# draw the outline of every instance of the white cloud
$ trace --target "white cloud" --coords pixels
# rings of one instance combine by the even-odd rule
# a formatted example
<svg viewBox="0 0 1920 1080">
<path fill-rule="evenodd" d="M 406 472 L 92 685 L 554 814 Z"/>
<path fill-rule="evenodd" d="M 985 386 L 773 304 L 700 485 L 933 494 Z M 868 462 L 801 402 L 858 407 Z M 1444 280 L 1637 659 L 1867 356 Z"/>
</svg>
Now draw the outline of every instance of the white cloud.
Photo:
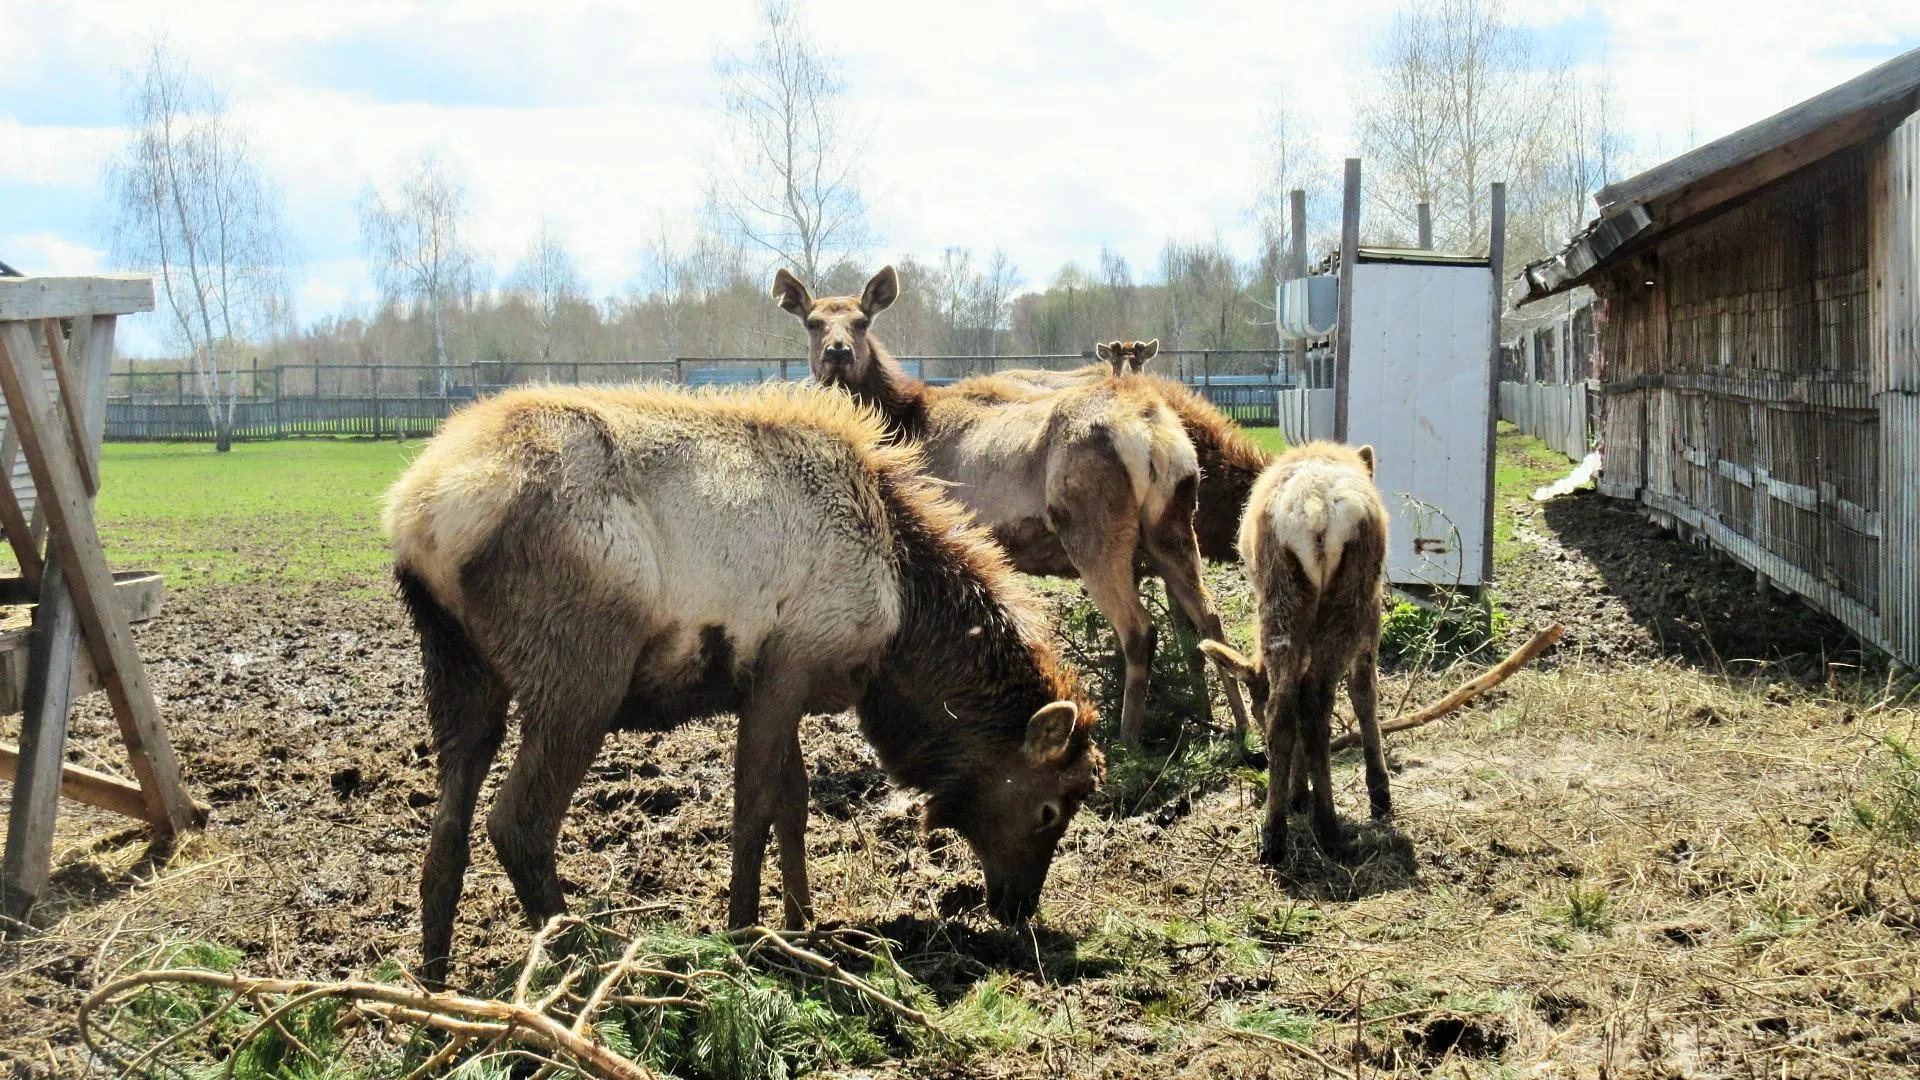
<svg viewBox="0 0 1920 1080">
<path fill-rule="evenodd" d="M 51 232 L 0 236 L 0 251 L 6 251 L 8 262 L 23 273 L 50 275 L 81 275 L 101 272 L 107 266 L 107 254 L 102 250 L 74 242 Z"/>
</svg>

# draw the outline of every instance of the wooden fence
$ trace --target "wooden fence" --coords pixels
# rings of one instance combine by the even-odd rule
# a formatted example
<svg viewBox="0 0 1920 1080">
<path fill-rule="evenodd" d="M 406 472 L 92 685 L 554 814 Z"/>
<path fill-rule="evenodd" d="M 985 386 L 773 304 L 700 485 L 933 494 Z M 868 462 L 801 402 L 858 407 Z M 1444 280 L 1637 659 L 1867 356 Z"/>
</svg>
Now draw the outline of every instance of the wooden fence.
<svg viewBox="0 0 1920 1080">
<path fill-rule="evenodd" d="M 1584 382 L 1565 384 L 1502 381 L 1499 387 L 1499 417 L 1514 423 L 1521 432 L 1537 437 L 1575 462 L 1584 459 L 1591 447 L 1587 386 Z"/>
</svg>

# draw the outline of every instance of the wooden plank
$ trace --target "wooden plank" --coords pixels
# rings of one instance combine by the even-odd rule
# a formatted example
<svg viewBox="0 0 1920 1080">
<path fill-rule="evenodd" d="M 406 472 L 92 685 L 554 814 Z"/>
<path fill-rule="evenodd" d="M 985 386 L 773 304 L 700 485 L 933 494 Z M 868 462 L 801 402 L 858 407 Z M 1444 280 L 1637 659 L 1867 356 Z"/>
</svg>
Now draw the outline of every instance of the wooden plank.
<svg viewBox="0 0 1920 1080">
<path fill-rule="evenodd" d="M 31 277 L 0 278 L 0 320 L 30 320 L 77 317 L 98 314 L 124 314 L 154 310 L 154 295 L 151 277 L 139 274 L 75 277 Z"/>
<path fill-rule="evenodd" d="M 143 793 L 137 784 L 110 775 L 69 763 L 61 762 L 57 795 L 139 820 L 145 820 L 149 813 Z M 0 780 L 16 781 L 23 761 L 23 755 L 31 752 L 28 748 L 12 746 L 0 740 Z M 10 835 L 6 870 L 8 915 L 16 919 L 25 915 L 25 906 L 18 906 L 12 853 L 17 849 Z M 36 898 L 46 879 L 43 871 L 31 895 Z M 15 819 L 20 820 L 17 793 Z"/>
<path fill-rule="evenodd" d="M 1693 183 L 1815 133 L 1866 109 L 1912 112 L 1912 97 L 1920 85 L 1920 48 L 1886 62 L 1860 76 L 1733 133 L 1627 179 L 1603 188 L 1595 198 L 1604 212 L 1622 204 L 1642 204 L 1668 196 Z"/>
<path fill-rule="evenodd" d="M 1349 406 L 1348 400 L 1352 327 L 1353 279 L 1358 263 L 1358 242 L 1361 184 L 1361 163 L 1359 158 L 1348 158 L 1345 162 L 1340 274 L 1338 281 L 1338 309 L 1336 322 L 1335 363 L 1334 439 L 1344 442 L 1347 438 Z"/>
<path fill-rule="evenodd" d="M 43 575 L 43 564 L 36 531 L 22 509 L 12 482 L 13 465 L 19 450 L 17 428 L 9 417 L 4 435 L 0 437 L 0 461 L 4 461 L 5 476 L 0 478 L 0 529 L 4 530 L 24 579 L 37 597 L 39 583 Z M 0 334 L 0 365 L 6 364 L 7 344 Z"/>
<path fill-rule="evenodd" d="M 71 361 L 61 344 L 59 320 L 47 319 L 42 322 L 50 369 L 54 372 L 77 461 L 89 496 L 97 495 L 99 488 L 97 453 L 93 444 L 98 440 L 89 438 L 85 414 L 86 406 L 83 381 L 70 368 L 70 364 L 84 367 L 92 360 L 89 353 L 93 318 L 81 318 L 74 321 L 74 353 Z"/>
<path fill-rule="evenodd" d="M 35 366 L 22 360 L 32 355 L 18 347 L 28 337 L 24 325 L 0 324 L 9 336 L 9 362 L 0 365 L 0 377 L 10 412 L 18 426 L 42 505 L 46 508 L 54 550 L 61 558 L 82 630 L 95 666 L 104 678 L 127 749 L 155 820 L 164 833 L 192 827 L 193 815 L 161 717 L 123 612 L 112 599 L 113 580 L 100 545 L 92 510 L 70 448 L 58 436 L 64 428 Z"/>
<path fill-rule="evenodd" d="M 130 622 L 135 623 L 149 620 L 158 613 L 164 594 L 164 581 L 159 573 L 143 571 L 121 571 L 113 573 L 116 597 Z M 39 596 L 32 584 L 21 577 L 0 577 L 0 606 L 34 604 Z"/>
</svg>

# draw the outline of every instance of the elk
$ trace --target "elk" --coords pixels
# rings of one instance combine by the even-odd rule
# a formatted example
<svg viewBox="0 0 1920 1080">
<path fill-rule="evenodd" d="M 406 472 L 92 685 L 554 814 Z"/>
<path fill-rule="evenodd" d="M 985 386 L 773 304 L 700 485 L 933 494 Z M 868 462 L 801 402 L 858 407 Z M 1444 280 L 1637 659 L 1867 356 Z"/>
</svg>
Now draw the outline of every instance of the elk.
<svg viewBox="0 0 1920 1080">
<path fill-rule="evenodd" d="M 777 835 L 786 923 L 801 926 L 811 917 L 804 838 L 809 786 L 797 731 L 803 713 L 854 709 L 883 766 L 899 784 L 926 793 L 924 825 L 958 831 L 982 862 L 991 910 L 1010 924 L 1033 914 L 1056 846 L 1078 806 L 1101 782 L 1105 761 L 1089 735 L 1094 712 L 993 541 L 927 479 L 913 449 L 891 445 L 881 419 L 839 394 L 791 386 L 723 395 L 658 389 L 548 388 L 508 392 L 456 413 L 391 490 L 384 521 L 394 544 L 398 588 L 420 637 L 440 790 L 421 882 L 424 976 L 444 983 L 478 791 L 503 737 L 509 701 L 518 701 L 522 742 L 487 821 L 487 835 L 534 925 L 564 910 L 554 852 L 566 807 L 609 730 L 663 730 L 701 716 L 737 714 L 729 925 L 757 923 L 763 858 L 770 829 Z"/>
<path fill-rule="evenodd" d="M 1340 846 L 1332 798 L 1329 744 L 1336 682 L 1345 678 L 1361 733 L 1372 818 L 1383 821 L 1391 816 L 1389 784 L 1377 715 L 1377 656 L 1385 581 L 1387 515 L 1374 482 L 1374 449 L 1315 441 L 1282 454 L 1258 479 L 1244 516 L 1239 543 L 1258 606 L 1253 659 L 1216 640 L 1201 643 L 1205 652 L 1248 683 L 1255 710 L 1264 722 L 1270 768 L 1259 858 L 1270 865 L 1285 859 L 1288 797 L 1301 787 L 1301 770 L 1312 785 L 1311 818 L 1316 840 L 1329 852 Z"/>
<path fill-rule="evenodd" d="M 1108 363 L 1114 376 L 1118 377 L 1141 372 L 1145 366 L 1158 352 L 1159 343 L 1157 338 L 1146 342 L 1130 341 L 1116 341 L 1096 344 L 1095 350 L 1097 358 Z"/>
<path fill-rule="evenodd" d="M 1178 611 L 1204 637 L 1220 638 L 1220 621 L 1201 576 L 1193 523 L 1200 473 L 1196 452 L 1175 414 L 1154 391 L 1131 378 L 1105 380 L 1070 389 L 1048 390 L 1013 380 L 973 379 L 952 388 L 935 388 L 907 375 L 871 331 L 872 321 L 898 298 L 898 278 L 890 265 L 871 278 L 861 296 L 814 298 L 802 282 L 783 268 L 776 275 L 772 295 L 809 331 L 811 371 L 820 383 L 843 387 L 857 399 L 880 409 L 894 432 L 924 447 L 926 466 L 1003 546 L 1015 568 L 1028 573 L 1078 577 L 1119 638 L 1126 669 L 1120 729 L 1121 742 L 1135 745 L 1142 733 L 1155 629 L 1138 593 L 1135 567 L 1140 556 L 1163 579 Z M 1247 715 L 1235 680 L 1222 680 L 1238 734 L 1244 734 Z"/>
<path fill-rule="evenodd" d="M 1246 438 L 1235 424 L 1201 394 L 1178 380 L 1142 370 L 1158 351 L 1157 338 L 1144 345 L 1148 350 L 1132 368 L 1140 382 L 1153 389 L 1176 414 L 1196 450 L 1201 470 L 1194 529 L 1202 557 L 1215 562 L 1238 562 L 1237 538 L 1243 511 L 1255 482 L 1272 458 Z M 1062 372 L 1033 369 L 1012 369 L 990 377 L 994 379 L 1021 382 L 1047 389 L 1062 389 L 1089 385 L 1121 373 L 1110 356 L 1129 343 L 1113 342 L 1096 345 L 1096 356 L 1105 361 Z"/>
</svg>

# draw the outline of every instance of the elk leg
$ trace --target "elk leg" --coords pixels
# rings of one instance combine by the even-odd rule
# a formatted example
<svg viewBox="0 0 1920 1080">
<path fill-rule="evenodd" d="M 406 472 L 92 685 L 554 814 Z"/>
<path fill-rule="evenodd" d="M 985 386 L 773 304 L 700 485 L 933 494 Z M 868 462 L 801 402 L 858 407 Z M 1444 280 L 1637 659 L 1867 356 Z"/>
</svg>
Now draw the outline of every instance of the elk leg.
<svg viewBox="0 0 1920 1080">
<path fill-rule="evenodd" d="M 1118 636 L 1125 663 L 1125 681 L 1119 739 L 1125 745 L 1136 746 L 1143 733 L 1154 636 L 1149 615 L 1141 602 L 1130 572 L 1097 576 L 1083 575 L 1083 581 L 1093 602 L 1109 620 Z"/>
<path fill-rule="evenodd" d="M 778 844 L 786 925 L 788 929 L 803 929 L 812 922 L 812 906 L 805 842 L 809 792 L 805 759 L 799 743 L 797 724 L 787 745 L 784 767 L 780 774 L 780 801 L 775 817 L 775 832 Z"/>
<path fill-rule="evenodd" d="M 530 710 L 523 698 L 522 744 L 487 821 L 488 834 L 532 925 L 537 928 L 566 910 L 556 865 L 557 840 L 567 806 L 601 747 L 610 710 L 579 711 L 544 705 Z"/>
<path fill-rule="evenodd" d="M 1263 864 L 1278 865 L 1285 861 L 1289 793 L 1297 778 L 1303 774 L 1297 739 L 1299 723 L 1299 679 L 1285 666 L 1273 665 L 1270 659 L 1269 672 L 1279 681 L 1268 698 L 1265 735 L 1268 758 L 1268 780 L 1265 804 L 1265 818 L 1261 831 L 1259 857 Z"/>
<path fill-rule="evenodd" d="M 444 987 L 450 960 L 454 918 L 469 863 L 472 820 L 480 788 L 503 737 L 508 696 L 492 677 L 466 682 L 430 675 L 427 680 L 429 710 L 437 734 L 439 799 L 433 818 L 421 883 L 422 982 L 432 988 Z"/>
<path fill-rule="evenodd" d="M 1144 530 L 1149 554 L 1181 616 L 1204 637 L 1225 642 L 1223 626 L 1201 575 L 1201 558 L 1192 525 L 1197 481 L 1184 481 L 1157 519 Z M 1222 671 L 1223 688 L 1234 723 L 1235 735 L 1244 741 L 1250 721 L 1238 681 Z M 1187 657 L 1200 685 L 1203 702 L 1208 700 L 1204 675 L 1205 661 L 1196 644 Z"/>
<path fill-rule="evenodd" d="M 759 679 L 760 689 L 741 712 L 736 746 L 729 914 L 729 928 L 740 929 L 760 922 L 760 892 L 765 851 L 771 829 L 783 810 L 791 811 L 792 778 L 787 774 L 790 767 L 801 769 L 799 816 L 805 819 L 804 762 L 798 755 L 798 728 L 807 695 L 803 684 L 770 672 Z M 805 889 L 804 844 L 782 845 L 782 872 L 795 860 L 801 864 L 799 883 Z"/>
<path fill-rule="evenodd" d="M 1333 852 L 1340 846 L 1338 820 L 1334 808 L 1330 764 L 1330 727 L 1334 696 L 1334 682 L 1322 672 L 1313 671 L 1302 682 L 1297 720 L 1312 788 L 1311 821 L 1316 838 L 1324 851 Z"/>
<path fill-rule="evenodd" d="M 1377 714 L 1377 657 L 1370 649 L 1359 657 L 1348 677 L 1348 688 L 1362 739 L 1371 816 L 1376 821 L 1387 821 L 1392 815 L 1388 773 Z"/>
</svg>

